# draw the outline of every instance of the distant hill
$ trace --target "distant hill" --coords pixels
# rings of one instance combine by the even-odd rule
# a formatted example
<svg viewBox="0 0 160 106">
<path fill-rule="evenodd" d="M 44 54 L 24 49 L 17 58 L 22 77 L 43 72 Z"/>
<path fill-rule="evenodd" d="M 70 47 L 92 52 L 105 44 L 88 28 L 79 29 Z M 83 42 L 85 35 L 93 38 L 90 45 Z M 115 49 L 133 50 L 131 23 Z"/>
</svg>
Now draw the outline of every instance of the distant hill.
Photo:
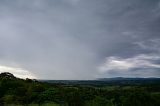
<svg viewBox="0 0 160 106">
<path fill-rule="evenodd" d="M 108 86 L 112 85 L 116 86 L 120 86 L 133 85 L 133 86 L 140 85 L 145 85 L 156 84 L 154 85 L 160 84 L 160 78 L 129 78 L 117 77 L 115 78 L 99 78 L 95 80 L 38 80 L 41 82 L 45 82 L 55 84 L 73 85 L 77 85 L 92 86 Z"/>
<path fill-rule="evenodd" d="M 160 78 L 148 77 L 150 78 L 131 78 L 119 77 L 116 77 L 112 78 L 98 78 L 97 80 L 103 81 L 107 81 L 120 80 L 160 80 Z"/>
</svg>

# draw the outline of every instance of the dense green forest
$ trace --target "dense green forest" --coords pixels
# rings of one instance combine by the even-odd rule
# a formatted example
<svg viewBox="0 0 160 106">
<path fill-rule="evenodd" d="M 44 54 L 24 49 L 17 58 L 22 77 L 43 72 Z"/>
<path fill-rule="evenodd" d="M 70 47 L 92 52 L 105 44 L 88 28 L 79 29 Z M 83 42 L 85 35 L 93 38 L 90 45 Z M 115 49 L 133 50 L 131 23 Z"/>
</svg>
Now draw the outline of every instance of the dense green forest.
<svg viewBox="0 0 160 106">
<path fill-rule="evenodd" d="M 76 83 L 72 84 L 58 83 L 50 83 L 29 79 L 25 79 L 16 78 L 13 74 L 9 73 L 5 72 L 7 73 L 1 73 L 0 76 L 0 106 L 160 106 L 160 80 L 147 80 L 149 81 L 140 80 L 139 82 L 135 81 L 126 80 L 126 81 L 121 80 L 120 83 L 119 83 L 115 81 L 107 81 L 111 83 L 105 83 L 105 81 L 96 81 L 86 81 L 88 83 L 84 83 L 85 81 L 81 82 L 85 84 Z"/>
</svg>

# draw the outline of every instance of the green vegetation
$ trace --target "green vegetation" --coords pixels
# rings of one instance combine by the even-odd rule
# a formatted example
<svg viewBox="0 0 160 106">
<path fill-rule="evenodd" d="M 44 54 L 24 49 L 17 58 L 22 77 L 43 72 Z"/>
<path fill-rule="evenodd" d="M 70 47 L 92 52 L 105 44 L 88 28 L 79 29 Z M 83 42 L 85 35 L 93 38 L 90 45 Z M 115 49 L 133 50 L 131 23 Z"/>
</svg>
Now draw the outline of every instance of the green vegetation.
<svg viewBox="0 0 160 106">
<path fill-rule="evenodd" d="M 102 86 L 94 84 L 93 83 L 92 81 L 90 85 L 83 84 L 66 84 L 50 83 L 35 81 L 37 80 L 25 79 L 25 80 L 14 77 L 14 75 L 10 73 L 1 73 L 0 76 L 0 106 L 160 106 L 160 80 L 151 81 L 145 82 L 147 81 L 140 81 L 140 83 L 133 81 L 132 80 L 133 84 L 128 81 L 120 81 L 124 83 L 120 83 L 114 82 L 108 84 L 104 84 L 106 82 L 103 82 Z"/>
<path fill-rule="evenodd" d="M 54 103 L 44 103 L 43 106 L 60 106 Z M 22 104 L 19 104 L 19 105 L 18 104 L 8 104 L 6 106 L 22 106 Z M 40 106 L 38 104 L 29 104 L 27 106 Z M 26 106 L 26 105 L 25 105 Z"/>
</svg>

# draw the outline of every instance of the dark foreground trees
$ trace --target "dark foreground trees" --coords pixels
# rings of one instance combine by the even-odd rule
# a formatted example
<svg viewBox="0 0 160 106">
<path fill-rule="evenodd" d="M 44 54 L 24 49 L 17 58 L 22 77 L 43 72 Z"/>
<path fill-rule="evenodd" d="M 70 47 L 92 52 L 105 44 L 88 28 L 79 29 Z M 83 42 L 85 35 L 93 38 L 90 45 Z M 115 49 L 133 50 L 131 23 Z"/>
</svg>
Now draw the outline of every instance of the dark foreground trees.
<svg viewBox="0 0 160 106">
<path fill-rule="evenodd" d="M 43 104 L 48 102 L 52 102 L 59 105 L 60 106 L 160 106 L 160 91 L 158 83 L 157 84 L 143 85 L 145 84 L 137 85 L 129 85 L 121 86 L 121 85 L 117 87 L 117 85 L 101 86 L 95 87 L 97 86 L 92 86 L 72 85 L 52 84 L 39 82 L 35 80 L 27 79 L 25 80 L 14 77 L 14 75 L 9 73 L 4 73 L 0 74 L 0 106 L 6 105 L 7 106 L 6 104 L 19 104 L 22 106 L 26 106 L 29 104 L 34 103 L 43 106 Z"/>
</svg>

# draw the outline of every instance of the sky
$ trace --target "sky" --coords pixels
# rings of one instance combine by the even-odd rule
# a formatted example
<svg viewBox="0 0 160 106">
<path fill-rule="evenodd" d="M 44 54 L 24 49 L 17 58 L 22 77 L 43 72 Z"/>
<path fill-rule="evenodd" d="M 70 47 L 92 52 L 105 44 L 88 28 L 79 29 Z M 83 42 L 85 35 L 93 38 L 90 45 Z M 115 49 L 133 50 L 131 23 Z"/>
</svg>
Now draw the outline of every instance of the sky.
<svg viewBox="0 0 160 106">
<path fill-rule="evenodd" d="M 86 80 L 98 78 L 125 77 L 160 77 L 160 0 L 0 0 L 0 72 L 11 72 L 16 76 L 22 78 L 50 79 L 63 80 Z"/>
</svg>

